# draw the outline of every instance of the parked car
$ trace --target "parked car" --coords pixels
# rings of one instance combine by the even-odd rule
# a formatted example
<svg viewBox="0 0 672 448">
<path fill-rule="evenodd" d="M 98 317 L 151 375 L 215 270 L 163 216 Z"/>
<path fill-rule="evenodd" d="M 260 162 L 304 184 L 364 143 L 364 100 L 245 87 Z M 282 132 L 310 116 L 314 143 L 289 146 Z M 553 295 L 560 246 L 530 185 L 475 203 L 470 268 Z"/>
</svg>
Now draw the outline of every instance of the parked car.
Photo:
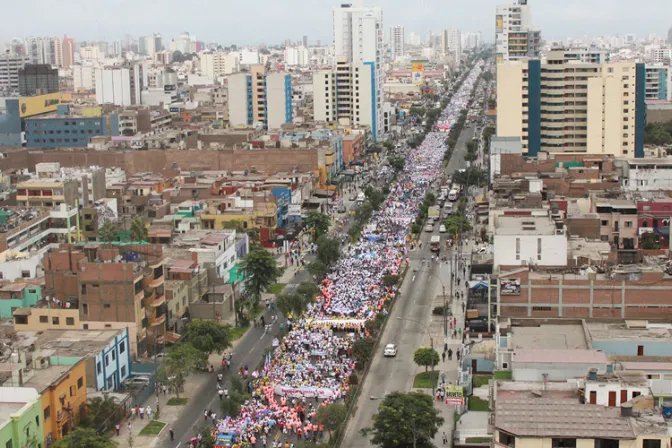
<svg viewBox="0 0 672 448">
<path fill-rule="evenodd" d="M 397 348 L 395 344 L 387 344 L 384 349 L 384 356 L 387 357 L 395 357 L 397 353 Z"/>
<path fill-rule="evenodd" d="M 446 232 L 446 228 L 445 225 L 441 224 L 439 228 L 439 232 L 441 233 L 445 233 Z"/>
<path fill-rule="evenodd" d="M 346 207 L 342 204 L 337 208 L 337 212 L 340 213 L 346 213 Z"/>
<path fill-rule="evenodd" d="M 147 376 L 142 375 L 126 379 L 123 383 L 126 387 L 143 387 L 149 384 L 151 379 Z"/>
</svg>

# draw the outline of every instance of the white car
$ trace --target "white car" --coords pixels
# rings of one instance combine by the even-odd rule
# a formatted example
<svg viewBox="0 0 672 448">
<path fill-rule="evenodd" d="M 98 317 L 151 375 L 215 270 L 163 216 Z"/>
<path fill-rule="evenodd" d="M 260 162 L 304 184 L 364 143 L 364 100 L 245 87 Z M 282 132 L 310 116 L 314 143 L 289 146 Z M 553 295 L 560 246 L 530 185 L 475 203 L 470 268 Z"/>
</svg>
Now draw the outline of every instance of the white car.
<svg viewBox="0 0 672 448">
<path fill-rule="evenodd" d="M 425 232 L 433 232 L 434 229 L 432 224 L 427 224 L 424 229 Z"/>
<path fill-rule="evenodd" d="M 123 381 L 123 384 L 128 387 L 142 387 L 148 385 L 150 382 L 150 378 L 147 376 L 135 376 L 137 377 L 130 378 Z"/>
<path fill-rule="evenodd" d="M 440 233 L 444 233 L 446 232 L 446 228 L 444 224 L 440 225 L 439 230 Z"/>
<path fill-rule="evenodd" d="M 387 344 L 384 349 L 384 356 L 387 357 L 395 357 L 397 353 L 397 348 L 395 344 Z"/>
</svg>

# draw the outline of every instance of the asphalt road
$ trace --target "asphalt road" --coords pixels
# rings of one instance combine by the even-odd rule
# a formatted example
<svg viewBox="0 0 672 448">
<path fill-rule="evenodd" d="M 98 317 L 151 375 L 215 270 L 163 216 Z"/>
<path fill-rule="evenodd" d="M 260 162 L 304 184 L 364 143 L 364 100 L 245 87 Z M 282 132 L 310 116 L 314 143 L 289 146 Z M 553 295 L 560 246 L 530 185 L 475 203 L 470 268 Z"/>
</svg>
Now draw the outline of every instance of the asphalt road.
<svg viewBox="0 0 672 448">
<path fill-rule="evenodd" d="M 430 236 L 439 234 L 435 227 L 434 233 L 421 233 L 422 249 L 410 252 L 411 268 L 402 285 L 400 298 L 393 308 L 363 386 L 354 416 L 347 425 L 346 433 L 341 446 L 351 448 L 373 447 L 368 438 L 361 435 L 361 429 L 372 427 L 372 417 L 377 412 L 380 401 L 385 395 L 395 391 L 408 392 L 412 387 L 414 378 L 418 368 L 413 361 L 414 351 L 421 347 L 427 347 L 429 339 L 427 328 L 431 323 L 431 314 L 433 299 L 442 293 L 442 285 L 436 276 L 449 288 L 451 275 L 449 263 L 430 262 L 431 254 L 429 247 Z M 448 175 L 467 166 L 463 156 L 467 153 L 466 145 L 473 137 L 475 128 L 471 126 L 464 129 L 459 138 L 454 152 L 446 169 Z M 398 351 L 396 358 L 384 358 L 382 350 L 386 343 L 397 343 Z M 444 340 L 434 340 L 434 346 L 438 353 L 442 351 Z M 420 323 L 398 319 L 398 317 L 419 321 Z"/>
</svg>

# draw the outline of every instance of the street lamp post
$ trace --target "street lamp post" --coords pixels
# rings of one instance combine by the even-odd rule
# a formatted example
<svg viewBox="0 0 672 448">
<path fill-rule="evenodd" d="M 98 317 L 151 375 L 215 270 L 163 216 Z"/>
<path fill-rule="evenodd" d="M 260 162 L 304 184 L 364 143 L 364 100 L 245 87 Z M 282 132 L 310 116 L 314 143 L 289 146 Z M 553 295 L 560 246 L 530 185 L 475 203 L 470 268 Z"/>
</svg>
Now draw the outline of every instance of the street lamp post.
<svg viewBox="0 0 672 448">
<path fill-rule="evenodd" d="M 426 324 L 414 319 L 401 317 L 397 317 L 398 320 L 405 320 L 413 322 L 420 325 L 424 328 L 428 335 L 430 340 L 430 348 L 434 351 L 434 345 L 433 338 Z M 435 374 L 435 368 L 432 364 L 431 376 L 432 390 L 432 401 L 433 403 L 436 396 L 436 389 L 435 391 L 436 386 L 434 376 L 435 378 L 434 372 Z"/>
</svg>

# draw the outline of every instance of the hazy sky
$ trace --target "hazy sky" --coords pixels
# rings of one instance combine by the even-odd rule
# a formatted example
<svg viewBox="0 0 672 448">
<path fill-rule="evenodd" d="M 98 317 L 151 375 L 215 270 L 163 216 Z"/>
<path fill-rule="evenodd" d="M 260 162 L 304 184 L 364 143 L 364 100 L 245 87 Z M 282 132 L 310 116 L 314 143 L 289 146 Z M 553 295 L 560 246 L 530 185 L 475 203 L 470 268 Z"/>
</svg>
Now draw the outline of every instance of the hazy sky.
<svg viewBox="0 0 672 448">
<path fill-rule="evenodd" d="M 0 28 L 0 36 L 2 40 L 29 35 L 44 36 L 59 36 L 67 33 L 76 40 L 118 40 L 127 34 L 138 36 L 160 31 L 168 41 L 186 30 L 206 42 L 216 41 L 225 45 L 232 44 L 280 43 L 285 39 L 300 40 L 303 35 L 308 35 L 311 43 L 318 39 L 325 43 L 332 40 L 331 10 L 341 2 L 321 0 L 62 0 L 56 2 L 50 0 L 4 0 L 1 15 L 17 20 L 5 20 Z M 548 39 L 630 33 L 645 37 L 652 32 L 663 36 L 672 24 L 671 0 L 529 0 L 532 10 L 533 23 L 541 27 L 543 36 Z M 430 30 L 437 32 L 443 29 L 455 27 L 467 31 L 482 31 L 485 39 L 493 41 L 495 5 L 514 1 L 490 0 L 365 0 L 365 6 L 383 6 L 386 34 L 392 24 L 405 25 L 406 33 L 413 32 L 420 33 L 424 38 Z"/>
</svg>

